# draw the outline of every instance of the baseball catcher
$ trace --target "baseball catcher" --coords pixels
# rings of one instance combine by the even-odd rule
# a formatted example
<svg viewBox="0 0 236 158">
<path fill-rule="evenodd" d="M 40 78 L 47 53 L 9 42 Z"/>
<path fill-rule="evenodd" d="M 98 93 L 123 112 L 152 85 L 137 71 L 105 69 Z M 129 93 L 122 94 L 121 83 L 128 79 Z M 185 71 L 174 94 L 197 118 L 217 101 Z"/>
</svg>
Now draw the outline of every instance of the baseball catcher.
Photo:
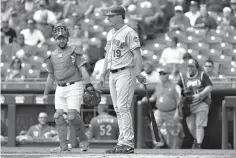
<svg viewBox="0 0 236 158">
<path fill-rule="evenodd" d="M 71 136 L 67 134 L 73 132 L 67 131 L 68 124 L 71 128 L 69 129 L 75 131 L 72 133 L 76 133 L 76 137 L 79 137 L 82 152 L 88 150 L 88 139 L 85 133 L 84 123 L 80 115 L 80 108 L 83 101 L 83 95 L 84 89 L 83 82 L 87 83 L 86 84 L 85 89 L 89 90 L 94 89 L 93 85 L 90 82 L 90 78 L 87 70 L 84 65 L 86 61 L 83 56 L 85 54 L 83 50 L 76 46 L 67 46 L 70 34 L 66 26 L 60 23 L 54 26 L 53 35 L 55 40 L 58 47 L 51 54 L 47 59 L 47 64 L 46 68 L 49 74 L 48 75 L 47 82 L 43 97 L 45 102 L 47 102 L 49 92 L 52 88 L 55 80 L 57 85 L 55 95 L 55 107 L 56 111 L 54 117 L 58 131 L 59 137 L 60 146 L 56 148 L 51 150 L 51 152 L 62 152 L 71 150 L 68 144 L 68 137 Z M 82 75 L 84 79 L 82 83 Z"/>
</svg>

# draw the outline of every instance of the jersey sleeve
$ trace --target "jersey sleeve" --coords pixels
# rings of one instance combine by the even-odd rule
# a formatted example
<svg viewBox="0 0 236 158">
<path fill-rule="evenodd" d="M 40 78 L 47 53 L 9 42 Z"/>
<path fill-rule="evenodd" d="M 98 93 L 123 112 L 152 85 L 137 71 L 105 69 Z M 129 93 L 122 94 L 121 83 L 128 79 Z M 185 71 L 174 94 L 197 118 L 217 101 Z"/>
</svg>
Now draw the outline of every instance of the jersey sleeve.
<svg viewBox="0 0 236 158">
<path fill-rule="evenodd" d="M 78 68 L 85 64 L 86 63 L 87 63 L 86 59 L 85 58 L 85 52 L 81 49 L 83 48 L 78 47 L 74 47 L 73 51 L 75 59 L 75 63 Z"/>
<path fill-rule="evenodd" d="M 204 73 L 203 74 L 202 79 L 202 83 L 204 87 L 211 86 L 213 85 L 209 77 Z"/>
<path fill-rule="evenodd" d="M 48 72 L 49 73 L 53 74 L 54 72 L 53 65 L 50 58 L 52 57 L 50 55 L 48 58 L 47 56 L 46 63 L 46 69 Z"/>
<path fill-rule="evenodd" d="M 129 50 L 132 51 L 136 49 L 136 48 L 140 48 L 141 47 L 139 37 L 137 33 L 133 30 L 131 31 L 127 34 L 127 42 Z"/>
<path fill-rule="evenodd" d="M 89 126 L 89 128 L 87 132 L 88 138 L 90 140 L 94 138 L 94 130 L 96 123 L 96 122 L 95 118 L 93 118 L 90 123 Z"/>
</svg>

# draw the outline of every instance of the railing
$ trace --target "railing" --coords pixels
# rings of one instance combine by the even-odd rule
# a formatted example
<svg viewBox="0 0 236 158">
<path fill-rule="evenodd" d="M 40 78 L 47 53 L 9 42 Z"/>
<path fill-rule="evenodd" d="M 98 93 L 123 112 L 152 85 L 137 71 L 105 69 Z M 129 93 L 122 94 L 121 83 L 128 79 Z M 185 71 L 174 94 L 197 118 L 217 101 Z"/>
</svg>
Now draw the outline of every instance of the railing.
<svg viewBox="0 0 236 158">
<path fill-rule="evenodd" d="M 227 149 L 228 145 L 228 127 L 227 112 L 228 110 L 233 108 L 233 136 L 234 140 L 233 141 L 234 145 L 234 149 L 236 149 L 236 96 L 226 96 L 222 103 L 222 149 Z"/>
</svg>

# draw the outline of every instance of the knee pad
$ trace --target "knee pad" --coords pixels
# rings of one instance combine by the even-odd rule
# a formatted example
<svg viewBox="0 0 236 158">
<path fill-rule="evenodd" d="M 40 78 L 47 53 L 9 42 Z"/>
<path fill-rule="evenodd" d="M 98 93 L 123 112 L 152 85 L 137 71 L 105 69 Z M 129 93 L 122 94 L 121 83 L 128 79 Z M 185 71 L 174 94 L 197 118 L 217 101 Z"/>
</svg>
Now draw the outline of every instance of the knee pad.
<svg viewBox="0 0 236 158">
<path fill-rule="evenodd" d="M 67 124 L 66 121 L 65 116 L 66 118 L 65 113 L 64 114 L 62 109 L 57 109 L 54 115 L 54 120 L 55 118 L 56 125 L 66 125 Z"/>
</svg>

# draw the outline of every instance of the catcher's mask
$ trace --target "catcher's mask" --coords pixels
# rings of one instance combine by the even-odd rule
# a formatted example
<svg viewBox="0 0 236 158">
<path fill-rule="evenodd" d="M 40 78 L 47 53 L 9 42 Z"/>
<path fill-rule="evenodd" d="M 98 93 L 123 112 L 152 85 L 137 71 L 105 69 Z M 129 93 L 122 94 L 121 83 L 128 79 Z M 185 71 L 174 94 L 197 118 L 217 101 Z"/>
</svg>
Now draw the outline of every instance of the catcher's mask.
<svg viewBox="0 0 236 158">
<path fill-rule="evenodd" d="M 60 36 L 62 36 L 66 38 L 69 38 L 70 34 L 69 35 L 69 31 L 67 27 L 61 23 L 59 23 L 55 25 L 53 31 L 53 35 L 54 39 L 56 39 Z"/>
</svg>

